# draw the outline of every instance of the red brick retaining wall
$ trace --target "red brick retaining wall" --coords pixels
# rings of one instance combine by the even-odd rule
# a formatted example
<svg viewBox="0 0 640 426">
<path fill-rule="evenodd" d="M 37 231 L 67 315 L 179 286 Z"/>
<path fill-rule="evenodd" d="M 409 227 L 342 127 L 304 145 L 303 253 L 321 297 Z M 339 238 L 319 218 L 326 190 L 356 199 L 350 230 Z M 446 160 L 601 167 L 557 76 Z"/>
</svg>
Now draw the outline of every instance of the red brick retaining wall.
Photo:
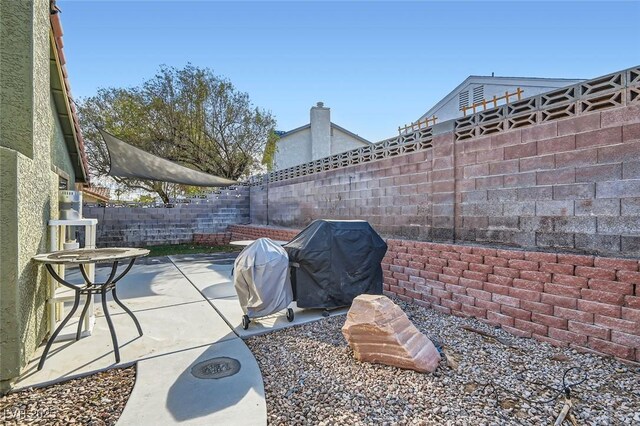
<svg viewBox="0 0 640 426">
<path fill-rule="evenodd" d="M 500 326 L 515 335 L 535 338 L 555 345 L 585 348 L 621 358 L 640 362 L 640 276 L 638 260 L 512 250 L 391 239 L 387 241 L 389 249 L 383 263 L 385 292 L 405 300 L 449 314 L 475 317 L 483 321 Z"/>
<path fill-rule="evenodd" d="M 569 346 L 611 355 L 622 359 L 640 362 L 640 272 L 638 260 L 501 249 L 453 244 L 444 244 L 396 239 L 388 239 L 389 249 L 382 263 L 385 293 L 448 314 L 476 317 L 480 320 L 497 325 L 517 336 L 534 338 L 562 347 Z M 261 226 L 231 226 L 230 231 L 235 239 L 266 237 L 283 240 L 291 239 L 299 231 Z"/>
<path fill-rule="evenodd" d="M 263 226 L 233 225 L 228 228 L 228 230 L 232 236 L 232 240 L 240 240 L 255 239 L 264 237 L 274 239 L 272 240 L 287 241 L 293 239 L 300 231 L 295 229 Z"/>
<path fill-rule="evenodd" d="M 193 243 L 197 244 L 214 246 L 219 245 L 227 245 L 233 239 L 231 232 L 225 232 L 221 233 L 209 233 L 205 234 L 201 233 L 193 233 Z"/>
<path fill-rule="evenodd" d="M 194 244 L 211 245 L 227 245 L 230 241 L 245 240 L 251 240 L 264 237 L 282 241 L 289 241 L 299 233 L 299 230 L 284 228 L 262 226 L 230 225 L 225 233 L 201 233 L 192 235 Z"/>
</svg>

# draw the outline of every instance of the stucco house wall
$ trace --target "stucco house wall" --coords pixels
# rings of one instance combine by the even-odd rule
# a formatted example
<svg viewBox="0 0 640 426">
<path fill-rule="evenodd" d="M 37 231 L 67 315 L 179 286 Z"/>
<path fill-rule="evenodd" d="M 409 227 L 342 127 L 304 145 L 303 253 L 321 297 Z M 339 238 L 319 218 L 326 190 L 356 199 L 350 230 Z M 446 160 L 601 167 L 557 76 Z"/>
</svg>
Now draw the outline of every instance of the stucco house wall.
<svg viewBox="0 0 640 426">
<path fill-rule="evenodd" d="M 47 221 L 57 217 L 58 205 L 57 196 L 59 176 L 76 179 L 70 155 L 65 143 L 56 107 L 52 101 L 51 78 L 51 61 L 52 45 L 49 0 L 30 1 L 3 1 L 0 10 L 0 141 L 0 268 L 0 386 L 0 392 L 6 391 L 46 335 L 47 329 L 46 301 L 48 289 L 46 271 L 30 260 L 35 255 L 49 250 Z"/>
<path fill-rule="evenodd" d="M 282 169 L 291 167 L 295 165 L 307 162 L 312 161 L 311 148 L 311 133 L 310 128 L 306 128 L 287 137 L 283 137 L 278 141 L 277 146 L 274 163 L 274 169 Z"/>
<path fill-rule="evenodd" d="M 331 129 L 331 155 L 333 155 L 354 149 L 359 148 L 362 146 L 367 145 L 359 141 L 354 140 L 353 136 L 335 127 Z"/>
</svg>

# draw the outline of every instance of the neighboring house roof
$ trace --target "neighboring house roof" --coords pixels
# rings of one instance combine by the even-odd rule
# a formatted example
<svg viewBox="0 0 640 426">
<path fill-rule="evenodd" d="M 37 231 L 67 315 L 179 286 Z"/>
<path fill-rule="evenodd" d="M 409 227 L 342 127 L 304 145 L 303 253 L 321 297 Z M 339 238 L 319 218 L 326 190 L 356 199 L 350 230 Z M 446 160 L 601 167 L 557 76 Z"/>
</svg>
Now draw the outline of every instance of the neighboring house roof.
<svg viewBox="0 0 640 426">
<path fill-rule="evenodd" d="M 50 16 L 52 47 L 51 70 L 51 89 L 67 146 L 76 171 L 76 180 L 89 183 L 89 169 L 85 146 L 74 102 L 71 93 L 62 41 L 63 32 L 59 16 L 59 10 L 55 4 L 55 0 L 50 2 Z"/>
<path fill-rule="evenodd" d="M 330 124 L 332 128 L 337 129 L 347 134 L 360 142 L 364 144 L 371 144 L 373 143 L 348 130 L 332 122 Z M 310 128 L 311 124 L 307 124 L 289 131 L 276 131 L 280 138 L 283 138 L 303 130 Z"/>
<path fill-rule="evenodd" d="M 82 191 L 87 194 L 97 199 L 104 201 L 109 201 L 110 197 L 110 189 L 105 187 L 83 186 Z"/>
<path fill-rule="evenodd" d="M 435 105 L 429 109 L 426 113 L 421 116 L 421 119 L 431 116 L 433 111 L 437 110 L 455 97 L 460 90 L 471 84 L 516 84 L 521 87 L 533 86 L 536 87 L 544 86 L 544 83 L 559 82 L 566 83 L 566 86 L 580 82 L 586 79 L 554 78 L 528 77 L 515 77 L 470 75 L 443 98 Z"/>
<path fill-rule="evenodd" d="M 110 189 L 105 187 L 83 186 L 82 191 L 84 193 L 100 201 L 104 201 L 105 202 L 109 201 L 110 197 Z"/>
</svg>

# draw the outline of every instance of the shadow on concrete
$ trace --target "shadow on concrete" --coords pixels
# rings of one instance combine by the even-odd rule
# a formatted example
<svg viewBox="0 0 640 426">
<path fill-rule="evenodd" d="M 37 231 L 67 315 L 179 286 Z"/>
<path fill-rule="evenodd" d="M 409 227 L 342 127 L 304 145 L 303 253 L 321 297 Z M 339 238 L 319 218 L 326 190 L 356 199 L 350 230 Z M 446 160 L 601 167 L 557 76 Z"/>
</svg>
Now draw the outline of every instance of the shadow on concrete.
<svg viewBox="0 0 640 426">
<path fill-rule="evenodd" d="M 208 299 L 217 299 L 222 298 L 237 297 L 237 296 L 232 280 L 225 282 L 217 283 L 204 288 L 200 292 Z"/>
<path fill-rule="evenodd" d="M 179 422 L 205 417 L 215 414 L 216 424 L 262 424 L 266 418 L 266 406 L 264 402 L 264 389 L 261 374 L 257 363 L 251 352 L 242 340 L 230 334 L 228 339 L 214 344 L 194 358 L 186 366 L 169 389 L 166 400 L 166 408 L 174 419 Z M 235 374 L 227 377 L 217 378 L 198 378 L 192 374 L 192 368 L 202 362 L 221 357 L 227 357 L 237 360 L 240 364 L 240 370 Z M 209 368 L 204 371 L 213 371 Z"/>
<path fill-rule="evenodd" d="M 126 276 L 122 280 L 117 283 L 117 291 L 120 299 L 139 298 L 157 295 L 158 293 L 153 291 L 154 279 L 158 278 L 162 271 L 141 272 L 139 268 L 133 270 Z M 70 283 L 79 284 L 85 283 L 82 278 L 78 269 L 68 271 L 66 278 Z M 100 267 L 96 269 L 95 278 L 95 282 L 101 283 L 105 282 L 110 272 L 110 268 Z M 118 268 L 119 272 L 124 269 L 125 265 Z M 111 300 L 110 295 L 108 300 Z"/>
</svg>

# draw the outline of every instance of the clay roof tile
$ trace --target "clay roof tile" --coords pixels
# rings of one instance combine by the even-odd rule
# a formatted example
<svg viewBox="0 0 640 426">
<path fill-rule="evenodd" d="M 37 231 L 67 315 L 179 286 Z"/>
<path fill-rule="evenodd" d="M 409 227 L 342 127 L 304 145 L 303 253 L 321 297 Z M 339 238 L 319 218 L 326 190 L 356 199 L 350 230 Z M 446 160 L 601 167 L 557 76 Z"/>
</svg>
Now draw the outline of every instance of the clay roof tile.
<svg viewBox="0 0 640 426">
<path fill-rule="evenodd" d="M 68 75 L 66 67 L 66 60 L 63 49 L 63 31 L 59 13 L 60 11 L 56 5 L 55 0 L 51 0 L 50 7 L 50 22 L 53 34 L 55 45 L 63 74 L 64 84 L 71 111 L 71 117 L 75 129 L 78 147 L 83 169 L 85 173 L 87 183 L 89 183 L 89 169 L 85 146 L 73 98 L 72 98 L 70 85 L 68 79 Z"/>
</svg>

